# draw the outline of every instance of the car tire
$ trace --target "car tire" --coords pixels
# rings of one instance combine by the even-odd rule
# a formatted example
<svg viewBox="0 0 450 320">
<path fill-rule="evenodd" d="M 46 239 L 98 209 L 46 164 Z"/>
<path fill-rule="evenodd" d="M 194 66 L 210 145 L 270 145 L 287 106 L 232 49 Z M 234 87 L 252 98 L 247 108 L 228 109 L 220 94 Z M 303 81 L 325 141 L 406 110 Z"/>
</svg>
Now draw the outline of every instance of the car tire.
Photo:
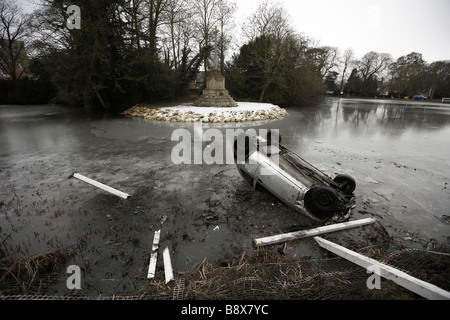
<svg viewBox="0 0 450 320">
<path fill-rule="evenodd" d="M 305 205 L 308 210 L 312 213 L 320 220 L 326 220 L 332 218 L 336 209 L 338 208 L 339 200 L 338 194 L 334 188 L 328 187 L 318 187 L 310 190 L 305 196 Z"/>
<path fill-rule="evenodd" d="M 344 194 L 349 195 L 350 195 L 355 191 L 356 187 L 356 182 L 353 177 L 350 176 L 346 174 L 339 174 L 334 178 L 334 182 L 338 184 L 340 189 Z"/>
</svg>

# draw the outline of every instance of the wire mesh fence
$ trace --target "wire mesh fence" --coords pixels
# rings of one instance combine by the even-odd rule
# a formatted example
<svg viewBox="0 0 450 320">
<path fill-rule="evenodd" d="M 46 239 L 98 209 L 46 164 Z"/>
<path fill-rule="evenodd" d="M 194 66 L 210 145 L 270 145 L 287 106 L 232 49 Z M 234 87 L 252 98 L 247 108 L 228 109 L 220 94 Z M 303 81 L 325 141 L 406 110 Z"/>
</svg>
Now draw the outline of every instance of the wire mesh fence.
<svg viewBox="0 0 450 320">
<path fill-rule="evenodd" d="M 369 289 L 367 283 L 370 274 L 364 269 L 344 259 L 331 254 L 323 259 L 294 258 L 271 249 L 258 251 L 252 258 L 243 256 L 235 266 L 218 267 L 204 261 L 195 272 L 177 272 L 174 280 L 167 284 L 161 279 L 150 281 L 144 278 L 98 280 L 94 279 L 85 279 L 82 289 L 63 294 L 57 289 L 65 286 L 65 278 L 54 272 L 30 275 L 22 277 L 14 276 L 3 277 L 0 283 L 0 299 L 27 300 L 72 300 L 76 299 L 89 300 L 326 300 L 379 299 L 388 300 L 423 299 L 389 280 L 382 280 L 380 289 Z M 444 246 L 432 251 L 400 248 L 390 245 L 380 245 L 358 249 L 359 253 L 401 270 L 412 276 L 435 285 L 450 292 L 450 250 Z M 109 291 L 104 289 L 109 285 Z"/>
</svg>

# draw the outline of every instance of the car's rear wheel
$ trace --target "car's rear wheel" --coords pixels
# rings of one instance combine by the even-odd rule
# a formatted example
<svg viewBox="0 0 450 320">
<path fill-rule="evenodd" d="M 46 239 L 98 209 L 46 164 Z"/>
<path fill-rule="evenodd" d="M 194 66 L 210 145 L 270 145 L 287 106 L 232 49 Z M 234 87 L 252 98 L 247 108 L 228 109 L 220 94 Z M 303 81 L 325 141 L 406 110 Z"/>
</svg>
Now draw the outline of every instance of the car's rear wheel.
<svg viewBox="0 0 450 320">
<path fill-rule="evenodd" d="M 318 187 L 310 190 L 305 196 L 305 204 L 307 209 L 312 213 L 320 220 L 325 220 L 330 219 L 334 215 L 334 211 L 338 208 L 339 201 L 339 197 L 337 193 L 333 188 L 329 187 Z"/>
<path fill-rule="evenodd" d="M 355 191 L 356 187 L 356 182 L 353 177 L 350 176 L 346 174 L 339 174 L 334 178 L 334 182 L 335 182 L 339 185 L 339 189 L 347 195 L 351 194 Z"/>
</svg>

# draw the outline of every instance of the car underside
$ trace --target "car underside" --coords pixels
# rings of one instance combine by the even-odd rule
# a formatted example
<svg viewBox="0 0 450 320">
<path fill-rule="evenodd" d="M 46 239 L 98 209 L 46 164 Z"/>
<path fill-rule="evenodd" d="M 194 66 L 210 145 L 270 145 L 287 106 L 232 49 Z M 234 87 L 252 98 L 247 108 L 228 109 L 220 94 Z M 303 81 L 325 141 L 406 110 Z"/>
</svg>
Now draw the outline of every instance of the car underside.
<svg viewBox="0 0 450 320">
<path fill-rule="evenodd" d="M 278 136 L 274 143 L 269 140 L 258 136 L 254 137 L 246 135 L 238 137 L 235 143 L 235 153 L 236 165 L 242 177 L 255 189 L 263 188 L 269 191 L 284 203 L 315 220 L 326 222 L 331 219 L 338 221 L 344 221 L 348 218 L 355 201 L 353 193 L 356 188 L 355 180 L 351 176 L 344 174 L 339 174 L 333 179 L 285 147 L 280 144 L 282 138 Z M 240 149 L 242 148 L 245 160 L 237 157 Z"/>
</svg>

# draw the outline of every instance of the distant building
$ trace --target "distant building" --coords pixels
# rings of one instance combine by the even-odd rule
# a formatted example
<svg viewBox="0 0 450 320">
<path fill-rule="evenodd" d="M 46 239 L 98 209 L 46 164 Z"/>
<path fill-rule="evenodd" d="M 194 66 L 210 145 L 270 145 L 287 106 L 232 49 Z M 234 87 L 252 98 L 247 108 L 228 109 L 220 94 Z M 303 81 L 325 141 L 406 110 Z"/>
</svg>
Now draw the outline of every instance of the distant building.
<svg viewBox="0 0 450 320">
<path fill-rule="evenodd" d="M 384 79 L 382 78 L 381 80 L 377 82 L 377 92 L 379 96 L 389 96 L 390 88 L 389 86 L 384 84 Z"/>
<path fill-rule="evenodd" d="M 28 60 L 26 49 L 22 41 L 15 41 L 12 46 L 12 58 L 11 55 L 9 41 L 5 39 L 0 39 L 0 79 L 10 79 L 12 72 L 12 67 L 14 69 L 17 79 L 27 77 L 32 79 L 36 79 L 35 75 L 32 74 L 29 69 L 29 58 Z"/>
</svg>

